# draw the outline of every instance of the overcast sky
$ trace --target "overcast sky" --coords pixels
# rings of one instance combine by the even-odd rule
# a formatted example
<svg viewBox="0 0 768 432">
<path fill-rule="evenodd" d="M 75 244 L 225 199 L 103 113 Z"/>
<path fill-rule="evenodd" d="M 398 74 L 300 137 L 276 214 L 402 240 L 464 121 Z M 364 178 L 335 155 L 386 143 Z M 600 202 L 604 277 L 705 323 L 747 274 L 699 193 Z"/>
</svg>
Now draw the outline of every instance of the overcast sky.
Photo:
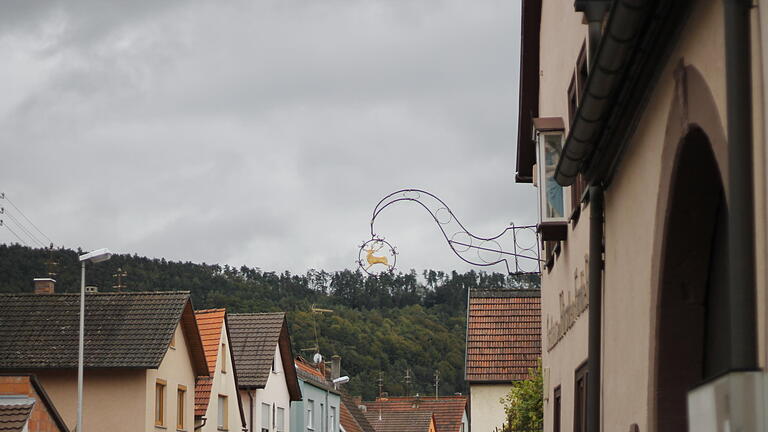
<svg viewBox="0 0 768 432">
<path fill-rule="evenodd" d="M 255 266 L 266 270 L 303 272 L 310 268 L 333 270 L 355 267 L 359 245 L 369 238 L 370 212 L 383 195 L 404 187 L 423 187 L 444 199 L 469 230 L 481 235 L 497 234 L 507 223 L 535 223 L 535 189 L 514 183 L 520 29 L 519 2 L 507 0 L 267 0 L 206 1 L 166 0 L 111 2 L 100 0 L 4 1 L 0 8 L 0 189 L 57 245 L 89 250 L 106 246 L 117 252 L 186 261 Z M 465 270 L 470 268 L 451 253 L 434 222 L 420 207 L 408 203 L 388 209 L 378 220 L 377 231 L 398 247 L 398 268 Z M 7 229 L 0 229 L 0 242 L 17 242 Z"/>
</svg>

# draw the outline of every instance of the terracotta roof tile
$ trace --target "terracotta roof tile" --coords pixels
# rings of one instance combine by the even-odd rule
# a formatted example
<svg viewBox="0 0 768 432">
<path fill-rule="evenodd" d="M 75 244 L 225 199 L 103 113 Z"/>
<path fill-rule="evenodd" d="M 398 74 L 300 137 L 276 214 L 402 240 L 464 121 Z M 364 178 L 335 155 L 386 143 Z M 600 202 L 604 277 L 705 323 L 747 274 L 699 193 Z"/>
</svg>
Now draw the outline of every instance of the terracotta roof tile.
<svg viewBox="0 0 768 432">
<path fill-rule="evenodd" d="M 298 378 L 315 386 L 329 391 L 333 393 L 340 394 L 340 393 L 334 386 L 332 382 L 323 375 L 323 372 L 313 365 L 299 356 L 295 361 L 296 370 Z"/>
<path fill-rule="evenodd" d="M 367 411 L 365 415 L 368 421 L 373 427 L 376 432 L 428 432 L 433 418 L 432 412 L 428 411 L 417 411 L 413 410 L 405 411 L 382 411 L 381 413 L 378 411 Z"/>
<path fill-rule="evenodd" d="M 459 432 L 461 429 L 462 419 L 466 410 L 467 402 L 467 396 L 443 396 L 438 399 L 425 397 L 421 398 L 411 397 L 398 397 L 382 399 L 371 402 L 362 402 L 366 407 L 366 418 L 370 419 L 370 414 L 374 412 L 377 416 L 380 408 L 382 412 L 399 411 L 417 412 L 421 411 L 433 413 L 435 420 L 437 432 Z M 372 425 L 378 430 L 377 426 L 372 421 Z"/>
<path fill-rule="evenodd" d="M 340 412 L 340 423 L 346 432 L 376 432 L 365 416 L 365 415 L 359 408 L 357 403 L 348 394 L 342 394 Z"/>
<path fill-rule="evenodd" d="M 85 366 L 102 368 L 121 367 L 134 367 L 155 368 L 159 366 L 168 348 L 172 336 L 190 300 L 189 292 L 155 292 L 133 293 L 91 293 L 86 295 L 85 340 Z M 77 368 L 80 294 L 57 293 L 44 295 L 28 294 L 0 294 L 0 362 L 0 369 L 56 368 Z M 200 358 L 200 365 L 204 364 L 204 359 Z"/>
<path fill-rule="evenodd" d="M 195 315 L 209 369 L 210 377 L 197 377 L 195 388 L 195 416 L 202 416 L 206 413 L 209 403 L 212 384 L 212 378 L 215 373 L 219 348 L 221 341 L 221 335 L 226 313 L 226 309 L 210 309 L 206 310 L 195 311 Z"/>
<path fill-rule="evenodd" d="M 486 290 L 470 292 L 467 328 L 465 378 L 468 382 L 505 382 L 526 379 L 530 369 L 537 367 L 537 360 L 541 354 L 541 327 L 540 290 Z"/>
</svg>

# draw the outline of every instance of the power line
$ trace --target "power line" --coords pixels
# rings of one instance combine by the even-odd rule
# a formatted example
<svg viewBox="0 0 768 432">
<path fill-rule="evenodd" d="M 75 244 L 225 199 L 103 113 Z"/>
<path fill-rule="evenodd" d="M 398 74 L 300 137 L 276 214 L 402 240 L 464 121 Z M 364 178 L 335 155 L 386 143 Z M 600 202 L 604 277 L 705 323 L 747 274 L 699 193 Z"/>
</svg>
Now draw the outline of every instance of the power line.
<svg viewBox="0 0 768 432">
<path fill-rule="evenodd" d="M 44 248 L 46 247 L 40 240 L 26 229 L 11 213 L 7 212 L 4 213 L 9 217 L 11 221 L 15 223 L 20 229 L 23 232 L 31 239 L 35 242 L 40 245 Z"/>
<path fill-rule="evenodd" d="M 0 226 L 3 226 L 9 230 L 20 242 L 26 246 L 30 246 L 20 237 L 6 224 L 5 225 L 1 219 L 0 221 Z"/>
<path fill-rule="evenodd" d="M 14 207 L 29 224 L 33 227 L 44 237 L 48 240 L 49 243 L 53 244 L 53 241 L 44 233 L 25 215 L 7 196 L 4 192 L 0 194 L 0 199 L 4 199 Z"/>
</svg>

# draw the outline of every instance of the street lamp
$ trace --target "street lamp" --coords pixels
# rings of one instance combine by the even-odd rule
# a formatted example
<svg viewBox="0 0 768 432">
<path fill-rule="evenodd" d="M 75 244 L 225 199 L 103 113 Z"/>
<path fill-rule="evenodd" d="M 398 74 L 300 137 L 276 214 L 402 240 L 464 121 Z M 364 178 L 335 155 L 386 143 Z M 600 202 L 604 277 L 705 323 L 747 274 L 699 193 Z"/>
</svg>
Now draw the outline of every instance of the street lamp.
<svg viewBox="0 0 768 432">
<path fill-rule="evenodd" d="M 84 327 L 85 305 L 85 265 L 87 260 L 93 263 L 103 262 L 110 259 L 112 255 L 108 249 L 103 248 L 78 256 L 81 263 L 81 286 L 80 309 L 79 334 L 78 376 L 78 394 L 77 417 L 77 432 L 83 432 L 82 422 L 83 400 L 83 376 L 84 354 Z"/>
</svg>

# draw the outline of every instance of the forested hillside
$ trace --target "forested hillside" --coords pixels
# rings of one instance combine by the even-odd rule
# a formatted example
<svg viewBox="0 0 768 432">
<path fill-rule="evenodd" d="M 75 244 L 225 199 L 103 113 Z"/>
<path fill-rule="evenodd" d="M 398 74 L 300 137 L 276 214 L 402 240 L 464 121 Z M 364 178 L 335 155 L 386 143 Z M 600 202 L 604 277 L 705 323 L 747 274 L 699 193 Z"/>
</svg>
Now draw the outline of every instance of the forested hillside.
<svg viewBox="0 0 768 432">
<path fill-rule="evenodd" d="M 440 395 L 466 391 L 463 374 L 467 290 L 479 287 L 533 287 L 538 285 L 537 277 L 511 278 L 502 274 L 425 272 L 419 276 L 415 271 L 372 277 L 348 270 L 334 273 L 312 270 L 302 275 L 268 272 L 255 268 L 177 262 L 127 255 L 115 255 L 110 261 L 88 266 L 86 284 L 98 286 L 100 291 L 114 291 L 116 269 L 121 268 L 128 274 L 123 280 L 126 291 L 185 290 L 191 292 L 195 309 L 225 307 L 230 313 L 287 311 L 294 353 L 311 357 L 317 339 L 322 354 L 327 357 L 338 353 L 342 358 L 342 370 L 352 378 L 345 386 L 352 393 L 371 399 L 379 392 L 376 381 L 383 372 L 384 390 L 393 395 L 405 394 L 406 390 L 403 378 L 408 367 L 412 372 L 411 393 L 434 394 L 433 377 L 435 369 L 440 370 Z M 0 292 L 31 292 L 33 277 L 46 277 L 50 267 L 45 261 L 56 261 L 57 292 L 75 292 L 79 290 L 80 267 L 76 251 L 67 249 L 43 250 L 14 245 L 0 245 Z M 321 313 L 310 311 L 313 306 L 334 311 Z"/>
</svg>

